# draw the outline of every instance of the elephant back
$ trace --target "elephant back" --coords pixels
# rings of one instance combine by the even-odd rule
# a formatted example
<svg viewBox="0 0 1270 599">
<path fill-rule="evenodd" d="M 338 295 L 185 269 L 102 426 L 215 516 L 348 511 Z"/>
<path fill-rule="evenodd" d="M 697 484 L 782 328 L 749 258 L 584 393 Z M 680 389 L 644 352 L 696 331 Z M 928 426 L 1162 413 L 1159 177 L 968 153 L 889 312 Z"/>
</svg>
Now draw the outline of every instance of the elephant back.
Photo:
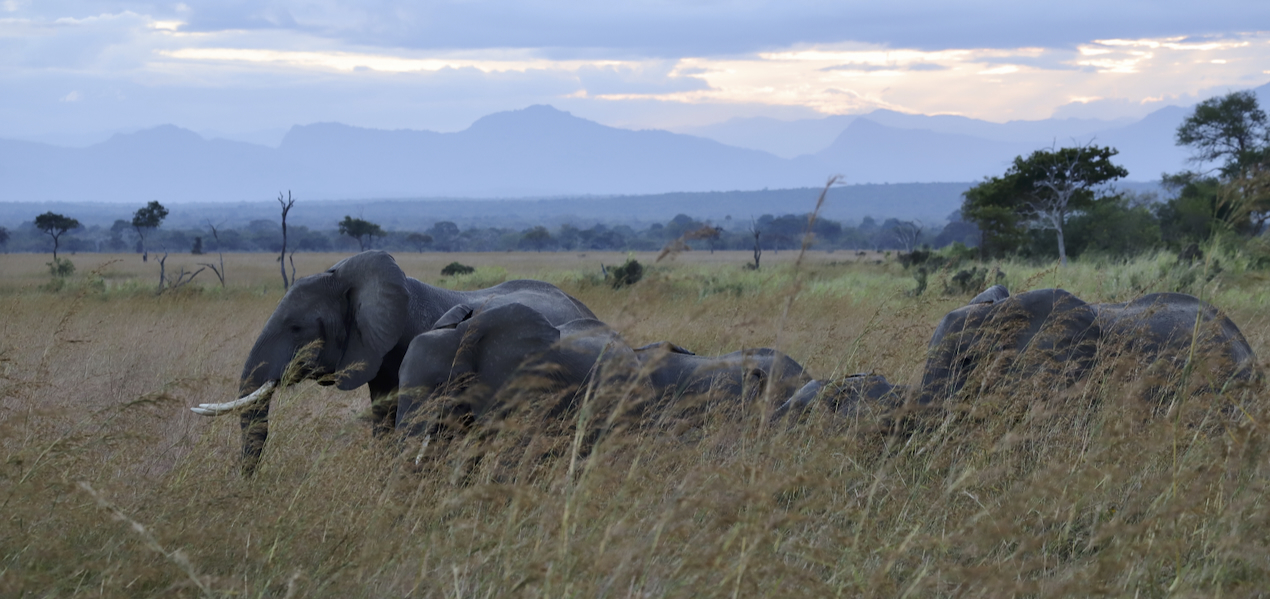
<svg viewBox="0 0 1270 599">
<path fill-rule="evenodd" d="M 1247 379 L 1254 375 L 1256 359 L 1253 350 L 1235 323 L 1211 305 L 1191 295 L 1176 293 L 1154 293 L 1126 302 L 1093 305 L 1102 334 L 1105 357 L 1127 361 L 1150 371 L 1175 372 L 1193 358 L 1197 359 L 1198 371 L 1219 385 L 1229 378 Z"/>
<path fill-rule="evenodd" d="M 1069 382 L 1082 376 L 1092 365 L 1096 354 L 1099 330 L 1095 323 L 1096 313 L 1089 305 L 1067 291 L 1059 289 L 1043 289 L 1023 293 L 990 303 L 968 305 L 952 312 L 942 320 L 931 342 L 919 394 L 919 403 L 928 403 L 946 398 L 958 392 L 973 374 L 1008 381 L 1028 381 L 1033 384 L 1051 384 L 1056 376 Z M 990 364 L 996 371 L 989 373 L 980 369 Z"/>
</svg>

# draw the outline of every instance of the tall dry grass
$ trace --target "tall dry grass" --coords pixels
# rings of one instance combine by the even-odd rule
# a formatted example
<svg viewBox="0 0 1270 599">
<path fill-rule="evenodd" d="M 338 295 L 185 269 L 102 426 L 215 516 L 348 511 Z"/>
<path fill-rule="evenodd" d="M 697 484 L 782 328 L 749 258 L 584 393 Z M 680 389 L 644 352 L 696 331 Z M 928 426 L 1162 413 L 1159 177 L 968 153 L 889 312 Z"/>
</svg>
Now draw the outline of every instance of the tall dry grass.
<svg viewBox="0 0 1270 599">
<path fill-rule="evenodd" d="M 157 267 L 128 256 L 88 281 L 45 292 L 41 257 L 5 255 L 0 265 L 0 596 L 422 597 L 567 596 L 1259 596 L 1270 586 L 1267 409 L 1265 389 L 1239 389 L 1185 403 L 1172 417 L 1151 416 L 1130 379 L 1097 376 L 1071 389 L 1009 387 L 962 395 L 952 409 L 910 436 L 882 436 L 873 423 L 817 415 L 800 425 L 772 426 L 759 408 L 705 415 L 690 431 L 671 426 L 609 431 L 583 452 L 564 422 L 553 428 L 513 419 L 482 446 L 458 442 L 417 469 L 394 442 L 370 437 L 366 395 L 303 383 L 275 395 L 269 448 L 254 479 L 237 475 L 238 421 L 195 417 L 186 407 L 231 398 L 242 361 L 282 292 L 276 264 L 266 256 L 228 255 L 229 289 L 200 277 L 202 288 L 156 296 Z M 793 251 L 765 257 L 762 271 L 744 271 L 749 254 L 689 252 L 650 266 L 642 283 L 618 291 L 596 282 L 599 261 L 618 265 L 626 255 L 573 254 L 397 255 L 407 273 L 435 284 L 441 267 L 454 259 L 480 267 L 474 278 L 443 281 L 457 287 L 528 275 L 561 284 L 634 344 L 669 339 L 705 354 L 778 343 L 819 377 L 874 369 L 901 383 L 919 378 L 926 342 L 940 316 L 967 298 L 904 294 L 914 283 L 896 267 L 838 253 L 815 255 L 795 273 Z M 1150 261 L 1058 270 L 1003 264 L 1012 291 L 1061 285 L 1092 301 L 1120 300 L 1138 285 L 1166 284 Z M 1192 289 L 1230 313 L 1260 355 L 1267 355 L 1270 317 L 1255 274 L 1216 278 Z M 296 259 L 300 275 L 326 269 L 337 257 L 302 255 Z M 1247 411 L 1234 416 L 1216 404 L 1238 398 Z M 82 274 L 99 258 L 73 257 Z"/>
</svg>

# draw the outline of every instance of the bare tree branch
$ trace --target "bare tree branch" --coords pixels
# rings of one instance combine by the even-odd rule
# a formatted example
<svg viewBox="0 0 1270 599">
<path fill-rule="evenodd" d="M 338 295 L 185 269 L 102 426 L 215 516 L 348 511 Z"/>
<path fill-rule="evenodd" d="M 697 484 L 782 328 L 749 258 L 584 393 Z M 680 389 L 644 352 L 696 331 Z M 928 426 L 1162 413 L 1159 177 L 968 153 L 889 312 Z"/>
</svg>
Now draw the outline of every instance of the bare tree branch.
<svg viewBox="0 0 1270 599">
<path fill-rule="evenodd" d="M 279 258 L 280 270 L 284 285 L 284 290 L 288 290 L 290 285 L 294 280 L 294 274 L 289 281 L 286 269 L 287 241 L 287 231 L 286 218 L 295 201 L 291 196 L 290 190 L 288 190 L 285 201 L 280 191 L 277 199 L 280 203 L 282 214 L 281 226 L 282 230 L 282 246 Z"/>
</svg>

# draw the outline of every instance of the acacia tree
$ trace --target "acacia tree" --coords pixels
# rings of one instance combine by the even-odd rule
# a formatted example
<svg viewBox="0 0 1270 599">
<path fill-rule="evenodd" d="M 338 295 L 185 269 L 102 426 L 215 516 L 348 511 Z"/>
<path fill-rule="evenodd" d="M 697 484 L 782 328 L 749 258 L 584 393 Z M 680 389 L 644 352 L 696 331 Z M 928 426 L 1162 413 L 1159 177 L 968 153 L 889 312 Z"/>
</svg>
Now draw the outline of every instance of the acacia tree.
<svg viewBox="0 0 1270 599">
<path fill-rule="evenodd" d="M 549 231 L 543 226 L 539 225 L 526 230 L 522 235 L 522 240 L 525 244 L 535 248 L 539 253 L 549 243 L 553 240 Z"/>
<path fill-rule="evenodd" d="M 58 260 L 57 253 L 59 245 L 59 240 L 62 235 L 69 231 L 80 227 L 80 223 L 75 219 L 59 214 L 50 211 L 40 215 L 35 218 L 34 223 L 36 227 L 50 236 L 54 242 L 53 255 L 55 264 Z M 7 242 L 7 230 L 5 233 L 5 239 Z"/>
<path fill-rule="evenodd" d="M 168 214 L 168 210 L 157 201 L 151 201 L 144 207 L 137 210 L 134 214 L 131 224 L 136 231 L 141 243 L 144 263 L 148 260 L 148 251 L 146 247 L 145 235 L 159 227 Z"/>
<path fill-rule="evenodd" d="M 1115 148 L 1090 145 L 1046 151 L 1035 151 L 1025 162 L 1016 157 L 1014 166 L 1031 186 L 1030 198 L 1027 203 L 1036 227 L 1056 230 L 1060 265 L 1067 266 L 1067 260 L 1063 226 L 1071 212 L 1092 207 L 1095 201 L 1114 194 L 1107 185 L 1113 181 L 1128 176 L 1128 170 L 1110 161 L 1118 152 Z"/>
<path fill-rule="evenodd" d="M 1265 112 L 1260 108 L 1255 94 L 1250 91 L 1240 91 L 1206 100 L 1197 105 L 1194 112 L 1182 122 L 1176 133 L 1177 145 L 1190 146 L 1195 149 L 1190 161 L 1197 163 L 1224 161 L 1220 168 L 1224 177 L 1238 176 L 1241 170 L 1264 161 L 1270 141 L 1270 129 Z"/>
<path fill-rule="evenodd" d="M 406 241 L 413 245 L 418 252 L 422 253 L 426 247 L 432 244 L 433 240 L 432 236 L 421 233 L 415 232 L 410 234 L 406 237 Z"/>
<path fill-rule="evenodd" d="M 1209 208 L 1211 222 L 1232 230 L 1241 230 L 1253 235 L 1258 234 L 1270 217 L 1270 120 L 1259 105 L 1255 94 L 1250 91 L 1242 91 L 1208 99 L 1196 106 L 1195 111 L 1183 121 L 1176 133 L 1176 144 L 1193 147 L 1191 162 L 1201 164 L 1220 161 L 1219 176 L 1216 180 L 1201 173 L 1182 173 L 1171 177 L 1182 192 L 1171 203 L 1189 201 L 1194 205 L 1197 194 Z M 1206 186 L 1212 191 L 1208 194 L 1199 194 Z"/>
<path fill-rule="evenodd" d="M 964 193 L 963 215 L 978 226 L 984 235 L 983 252 L 991 248 L 999 253 L 1017 248 L 1026 238 L 1026 228 L 1055 230 L 1060 263 L 1065 266 L 1067 262 L 1064 226 L 1072 212 L 1089 209 L 1098 202 L 1115 196 L 1109 183 L 1128 175 L 1128 170 L 1110 161 L 1119 152 L 1114 148 L 1091 145 L 1036 151 L 1026 158 L 1018 156 L 1002 177 L 991 177 Z"/>
<path fill-rule="evenodd" d="M 347 215 L 338 225 L 340 235 L 348 236 L 357 240 L 361 251 L 365 251 L 371 240 L 375 237 L 382 237 L 386 234 L 379 225 L 362 219 L 355 219 Z"/>
</svg>

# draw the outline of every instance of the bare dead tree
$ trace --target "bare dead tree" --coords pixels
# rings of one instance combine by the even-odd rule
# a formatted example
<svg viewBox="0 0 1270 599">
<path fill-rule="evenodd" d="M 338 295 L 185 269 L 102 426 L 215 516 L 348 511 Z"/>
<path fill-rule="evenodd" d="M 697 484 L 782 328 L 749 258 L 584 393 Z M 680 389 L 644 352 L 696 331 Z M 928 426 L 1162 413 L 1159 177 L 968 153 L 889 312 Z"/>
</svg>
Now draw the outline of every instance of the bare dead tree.
<svg viewBox="0 0 1270 599">
<path fill-rule="evenodd" d="M 209 263 L 200 263 L 198 265 L 210 268 L 216 275 L 220 282 L 222 289 L 225 287 L 225 276 L 223 262 L 223 254 L 216 226 L 207 221 L 207 225 L 210 229 L 214 238 L 217 243 L 219 262 L 219 269 L 216 265 Z"/>
<path fill-rule="evenodd" d="M 168 255 L 165 249 L 164 255 L 159 259 L 160 269 L 160 275 L 157 293 L 162 294 L 165 288 L 165 283 L 166 279 L 165 274 L 165 262 Z"/>
<path fill-rule="evenodd" d="M 183 266 L 175 277 L 170 279 L 166 277 L 165 264 L 168 254 L 165 248 L 163 256 L 159 258 L 160 270 L 160 278 L 158 290 L 157 294 L 161 294 L 166 290 L 179 288 L 193 281 L 196 276 L 206 269 L 204 267 L 192 272 L 187 272 Z"/>
<path fill-rule="evenodd" d="M 753 250 L 754 260 L 753 269 L 758 270 L 760 266 L 760 262 L 762 250 L 760 243 L 761 232 L 757 224 L 753 218 L 751 218 L 751 230 L 754 240 L 754 246 Z"/>
<path fill-rule="evenodd" d="M 289 289 L 289 285 L 294 281 L 294 265 L 292 261 L 293 274 L 289 281 L 286 269 L 287 263 L 286 259 L 287 251 L 287 231 L 286 218 L 295 201 L 291 196 L 291 192 L 288 190 L 285 201 L 280 191 L 278 199 L 281 207 L 282 218 L 281 222 L 282 234 L 282 246 L 279 258 L 280 270 L 284 285 L 284 290 Z"/>
</svg>

